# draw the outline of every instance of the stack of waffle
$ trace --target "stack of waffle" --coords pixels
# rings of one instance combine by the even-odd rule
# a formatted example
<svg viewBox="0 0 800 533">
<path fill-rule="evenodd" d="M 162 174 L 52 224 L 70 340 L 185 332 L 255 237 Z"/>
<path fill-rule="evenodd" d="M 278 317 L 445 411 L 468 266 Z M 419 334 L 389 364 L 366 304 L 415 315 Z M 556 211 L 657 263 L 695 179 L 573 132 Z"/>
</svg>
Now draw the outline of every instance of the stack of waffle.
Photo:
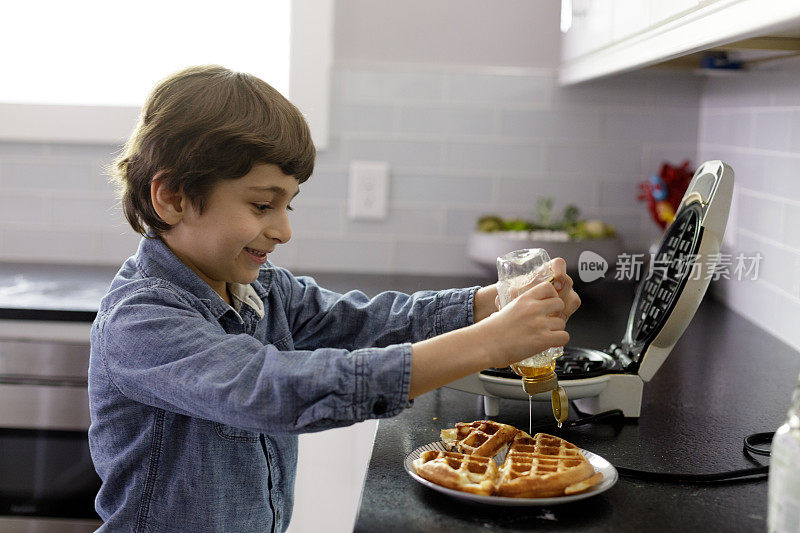
<svg viewBox="0 0 800 533">
<path fill-rule="evenodd" d="M 486 420 L 467 423 L 457 423 L 455 428 L 441 431 L 441 437 L 449 451 L 425 451 L 413 463 L 416 472 L 423 478 L 446 487 L 475 494 L 525 498 L 550 497 L 579 493 L 601 482 L 603 474 L 595 472 L 592 466 L 576 446 L 560 438 L 542 433 L 538 433 L 532 437 L 526 433 L 508 425 Z M 508 449 L 505 459 L 499 469 L 493 458 L 507 445 Z"/>
</svg>

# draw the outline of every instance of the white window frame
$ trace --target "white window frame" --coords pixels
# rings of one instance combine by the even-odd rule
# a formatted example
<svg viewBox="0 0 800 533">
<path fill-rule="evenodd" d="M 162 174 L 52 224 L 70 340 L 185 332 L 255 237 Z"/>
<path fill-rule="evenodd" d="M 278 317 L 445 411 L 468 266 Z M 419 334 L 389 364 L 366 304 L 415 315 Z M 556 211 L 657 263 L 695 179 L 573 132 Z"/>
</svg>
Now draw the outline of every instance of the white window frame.
<svg viewBox="0 0 800 533">
<path fill-rule="evenodd" d="M 291 0 L 290 66 L 289 87 L 289 98 L 301 111 L 309 122 L 313 138 L 318 151 L 328 147 L 330 87 L 330 71 L 333 54 L 333 0 Z M 0 103 L 0 141 L 74 143 L 82 144 L 121 145 L 131 133 L 138 118 L 140 107 L 132 106 L 98 106 L 22 104 Z"/>
</svg>

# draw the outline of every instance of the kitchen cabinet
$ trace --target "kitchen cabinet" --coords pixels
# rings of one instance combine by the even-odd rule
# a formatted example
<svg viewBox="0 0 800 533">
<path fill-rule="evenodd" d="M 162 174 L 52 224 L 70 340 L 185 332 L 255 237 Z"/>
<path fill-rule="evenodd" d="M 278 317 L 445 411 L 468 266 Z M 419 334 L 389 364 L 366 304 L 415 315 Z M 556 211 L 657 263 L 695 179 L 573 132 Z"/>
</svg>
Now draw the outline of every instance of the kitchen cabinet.
<svg viewBox="0 0 800 533">
<path fill-rule="evenodd" d="M 759 0 L 602 0 L 562 0 L 562 56 L 559 80 L 564 86 L 668 61 L 695 53 L 732 45 L 735 49 L 747 49 L 749 44 L 755 49 L 797 50 L 800 42 L 800 2 L 764 2 Z M 754 36 L 762 39 L 753 41 Z"/>
</svg>

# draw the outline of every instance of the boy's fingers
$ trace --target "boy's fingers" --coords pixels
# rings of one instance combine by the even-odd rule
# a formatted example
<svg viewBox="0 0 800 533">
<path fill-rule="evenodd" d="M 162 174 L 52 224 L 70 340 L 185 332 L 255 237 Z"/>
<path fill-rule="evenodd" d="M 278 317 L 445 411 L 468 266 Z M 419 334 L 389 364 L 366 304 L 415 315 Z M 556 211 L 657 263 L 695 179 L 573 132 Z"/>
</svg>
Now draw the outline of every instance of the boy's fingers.
<svg viewBox="0 0 800 533">
<path fill-rule="evenodd" d="M 571 277 L 567 275 L 563 275 L 560 279 L 555 279 L 553 283 L 559 294 L 563 296 L 571 291 L 573 287 L 573 281 Z"/>
<path fill-rule="evenodd" d="M 562 258 L 558 257 L 550 260 L 550 267 L 554 273 L 553 284 L 557 291 L 560 292 L 567 286 L 566 263 Z"/>
<path fill-rule="evenodd" d="M 564 330 L 566 326 L 566 320 L 562 318 L 558 317 L 548 317 L 547 322 L 549 329 L 552 331 Z"/>
<path fill-rule="evenodd" d="M 526 292 L 529 296 L 537 299 L 544 300 L 542 299 L 557 297 L 558 294 L 555 288 L 549 281 L 545 281 L 540 283 L 529 289 Z"/>
<path fill-rule="evenodd" d="M 553 316 L 558 317 L 564 310 L 564 303 L 561 299 L 556 297 L 552 297 L 544 300 L 542 302 L 545 306 L 544 310 L 546 316 Z"/>
<path fill-rule="evenodd" d="M 567 318 L 573 314 L 581 305 L 581 300 L 577 293 L 573 293 L 567 298 L 567 302 L 565 304 L 564 314 L 565 314 Z"/>
<path fill-rule="evenodd" d="M 568 343 L 570 338 L 568 332 L 561 330 L 556 331 L 550 331 L 551 346 L 563 346 Z"/>
</svg>

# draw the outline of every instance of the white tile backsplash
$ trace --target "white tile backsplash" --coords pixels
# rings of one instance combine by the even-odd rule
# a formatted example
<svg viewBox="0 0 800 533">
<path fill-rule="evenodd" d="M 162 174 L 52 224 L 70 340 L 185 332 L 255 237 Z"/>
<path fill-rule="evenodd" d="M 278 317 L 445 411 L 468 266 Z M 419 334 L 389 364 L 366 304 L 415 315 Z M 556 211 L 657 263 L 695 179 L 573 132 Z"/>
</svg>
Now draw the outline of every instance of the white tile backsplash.
<svg viewBox="0 0 800 533">
<path fill-rule="evenodd" d="M 543 145 L 522 141 L 506 142 L 490 141 L 488 142 L 452 142 L 445 145 L 443 165 L 448 168 L 465 171 L 482 171 L 490 173 L 539 173 L 543 168 Z"/>
<path fill-rule="evenodd" d="M 800 134 L 800 73 L 788 71 L 780 73 L 754 72 L 708 80 L 702 94 L 700 109 L 700 132 L 698 145 L 699 159 L 721 159 L 730 164 L 736 173 L 737 192 L 737 210 L 735 220 L 730 220 L 726 232 L 733 232 L 734 245 L 726 250 L 733 255 L 743 254 L 748 257 L 757 251 L 764 255 L 758 280 L 732 280 L 716 284 L 716 293 L 730 307 L 800 349 L 800 334 L 796 325 L 796 317 L 800 309 L 800 183 L 800 142 L 795 140 Z"/>
<path fill-rule="evenodd" d="M 372 235 L 378 237 L 390 235 L 394 237 L 401 237 L 412 238 L 418 235 L 437 238 L 442 236 L 444 221 L 444 211 L 440 209 L 405 207 L 392 207 L 386 219 L 382 220 L 346 220 L 345 229 L 346 234 L 355 236 L 366 235 Z"/>
<path fill-rule="evenodd" d="M 361 102 L 388 101 L 439 102 L 444 100 L 444 93 L 445 75 L 440 72 L 421 72 L 395 71 L 383 69 L 368 69 L 350 68 L 337 72 L 336 83 L 333 88 L 334 99 L 343 102 L 356 101 Z"/>
<path fill-rule="evenodd" d="M 3 258 L 12 261 L 30 261 L 44 263 L 98 264 L 97 244 L 100 234 L 95 230 L 64 230 L 51 228 L 43 229 L 32 227 L 3 227 Z"/>
<path fill-rule="evenodd" d="M 392 201 L 398 204 L 417 205 L 425 205 L 438 209 L 460 205 L 485 205 L 492 200 L 492 180 L 482 177 L 459 175 L 443 175 L 419 173 L 405 173 L 399 172 L 392 175 Z"/>
<path fill-rule="evenodd" d="M 485 109 L 421 107 L 407 107 L 400 109 L 398 130 L 403 133 L 440 134 L 454 136 L 484 136 L 495 134 L 495 111 Z"/>
<path fill-rule="evenodd" d="M 46 210 L 46 201 L 41 196 L 28 192 L 9 192 L 0 196 L 0 225 L 11 227 L 40 226 L 50 217 Z"/>
<path fill-rule="evenodd" d="M 753 128 L 752 147 L 767 150 L 788 151 L 790 147 L 791 114 L 784 111 L 763 111 L 754 113 L 753 122 Z"/>
<path fill-rule="evenodd" d="M 548 170 L 555 173 L 572 173 L 580 177 L 595 180 L 612 176 L 618 176 L 624 179 L 630 179 L 632 183 L 644 179 L 641 162 L 643 148 L 641 143 L 630 142 L 626 143 L 619 142 L 611 143 L 591 144 L 579 142 L 554 142 L 549 145 Z M 650 173 L 659 169 L 647 169 Z"/>
<path fill-rule="evenodd" d="M 551 75 L 500 74 L 466 73 L 453 73 L 448 76 L 447 94 L 448 100 L 456 104 L 471 104 L 480 103 L 493 106 L 515 104 L 525 106 L 547 106 L 555 86 Z"/>
<path fill-rule="evenodd" d="M 0 144 L 0 157 L 9 156 L 31 156 L 40 157 L 45 155 L 49 149 L 49 145 L 45 144 L 1 141 Z"/>
<path fill-rule="evenodd" d="M 635 200 L 638 185 L 665 160 L 675 163 L 695 158 L 701 83 L 697 77 L 635 73 L 568 88 L 559 88 L 554 71 L 545 69 L 353 64 L 339 64 L 333 70 L 331 139 L 328 149 L 318 154 L 315 173 L 294 202 L 292 241 L 273 255 L 276 264 L 310 270 L 353 270 L 364 272 L 476 273 L 466 254 L 467 237 L 481 214 L 532 217 L 539 197 L 554 197 L 559 214 L 565 204 L 574 203 L 586 214 L 616 223 L 628 249 L 643 251 L 658 233 L 643 205 Z M 136 238 L 123 218 L 104 170 L 121 147 L 107 146 L 0 142 L 0 207 L 7 206 L 0 215 L 0 259 L 117 264 L 135 251 Z M 350 221 L 345 217 L 349 164 L 359 159 L 385 161 L 390 165 L 390 212 L 387 220 L 371 222 Z M 36 244 L 51 230 L 71 243 L 78 235 L 85 243 L 59 245 L 59 252 L 42 257 Z M 12 235 L 18 229 L 28 230 L 28 238 Z M 776 185 L 791 187 L 786 177 Z"/>
<path fill-rule="evenodd" d="M 442 144 L 434 140 L 426 141 L 414 141 L 397 138 L 393 139 L 358 138 L 343 140 L 343 148 L 349 160 L 378 160 L 388 162 L 391 169 L 405 168 L 412 169 L 439 169 L 441 164 L 443 148 Z"/>
<path fill-rule="evenodd" d="M 676 139 L 696 139 L 698 126 L 698 116 L 697 109 L 672 109 L 668 108 L 649 111 L 615 109 L 604 112 L 603 136 L 606 141 L 641 142 L 672 142 Z"/>
<path fill-rule="evenodd" d="M 391 272 L 395 271 L 393 260 L 393 236 L 384 234 L 376 237 L 368 236 L 320 237 L 315 235 L 311 236 L 297 237 L 296 242 L 282 246 L 295 248 L 293 262 L 281 265 L 289 268 L 298 268 L 303 270 L 316 271 L 365 272 Z"/>
<path fill-rule="evenodd" d="M 601 136 L 601 122 L 602 112 L 590 109 L 576 110 L 553 108 L 552 109 L 520 110 L 504 110 L 500 116 L 500 134 L 505 136 L 518 137 L 527 137 L 546 140 L 593 141 L 599 140 Z"/>
<path fill-rule="evenodd" d="M 485 271 L 470 261 L 465 254 L 466 244 L 466 238 L 457 239 L 453 238 L 444 239 L 399 238 L 395 244 L 395 254 L 394 261 L 397 271 L 408 273 L 451 275 L 455 270 L 466 275 L 478 275 L 485 274 Z"/>
<path fill-rule="evenodd" d="M 395 107 L 378 104 L 342 104 L 331 109 L 331 126 L 333 130 L 343 133 L 354 132 L 390 132 L 395 130 L 396 112 Z"/>
<path fill-rule="evenodd" d="M 46 156 L 42 157 L 13 157 L 3 158 L 2 174 L 0 174 L 0 186 L 4 189 L 51 191 L 67 190 L 72 191 L 91 191 L 96 189 L 99 181 L 95 175 L 93 167 L 90 161 L 82 161 L 59 157 Z"/>
<path fill-rule="evenodd" d="M 596 188 L 594 182 L 583 180 L 573 180 L 563 179 L 559 180 L 543 179 L 504 178 L 497 180 L 497 201 L 501 215 L 504 206 L 526 208 L 528 219 L 536 213 L 537 199 L 541 197 L 553 197 L 553 211 L 555 216 L 560 217 L 563 210 L 567 205 L 572 204 L 586 208 L 593 207 L 597 204 Z"/>
<path fill-rule="evenodd" d="M 784 206 L 785 212 L 785 223 L 782 229 L 782 233 L 779 238 L 788 246 L 800 250 L 800 202 L 796 201 L 790 204 L 788 203 Z"/>
<path fill-rule="evenodd" d="M 47 209 L 51 216 L 51 222 L 63 228 L 75 228 L 88 230 L 117 229 L 123 230 L 128 226 L 120 204 L 115 198 L 108 198 L 67 197 L 63 195 L 49 197 L 47 204 Z"/>
</svg>

